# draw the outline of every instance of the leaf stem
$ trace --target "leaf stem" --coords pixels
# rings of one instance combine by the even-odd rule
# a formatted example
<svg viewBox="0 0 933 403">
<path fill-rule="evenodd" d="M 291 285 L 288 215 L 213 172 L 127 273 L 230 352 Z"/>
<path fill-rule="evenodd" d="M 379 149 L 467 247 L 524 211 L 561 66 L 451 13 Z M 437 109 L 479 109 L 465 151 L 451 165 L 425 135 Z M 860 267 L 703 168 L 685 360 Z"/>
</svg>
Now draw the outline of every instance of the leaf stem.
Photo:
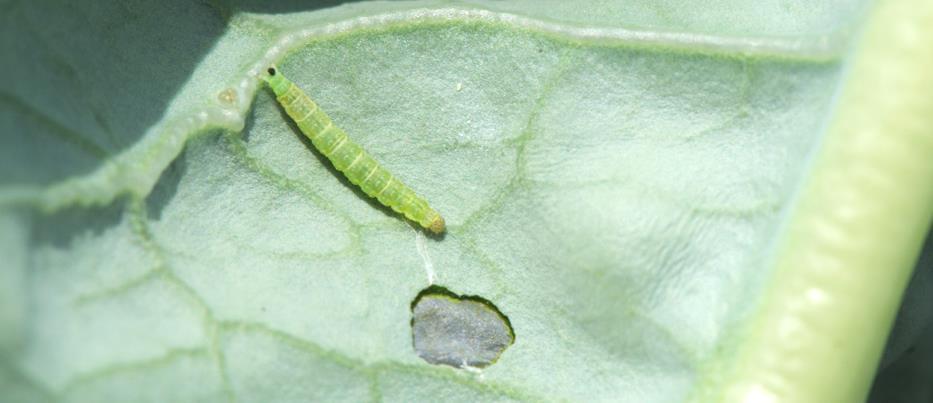
<svg viewBox="0 0 933 403">
<path fill-rule="evenodd" d="M 750 402 L 864 402 L 908 280 L 933 216 L 933 65 L 933 2 L 926 0 L 891 0 L 878 2 L 872 10 L 839 101 L 838 110 L 781 234 L 762 296 L 735 337 L 730 338 L 735 347 L 724 347 L 720 367 L 699 384 L 695 400 Z"/>
</svg>

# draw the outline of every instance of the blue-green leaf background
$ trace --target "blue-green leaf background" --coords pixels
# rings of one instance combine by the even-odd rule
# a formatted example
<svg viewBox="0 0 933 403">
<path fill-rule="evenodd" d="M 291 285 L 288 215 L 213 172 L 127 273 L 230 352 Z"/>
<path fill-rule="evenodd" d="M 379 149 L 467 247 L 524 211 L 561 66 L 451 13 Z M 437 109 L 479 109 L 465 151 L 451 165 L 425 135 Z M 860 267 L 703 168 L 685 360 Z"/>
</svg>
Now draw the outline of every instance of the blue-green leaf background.
<svg viewBox="0 0 933 403">
<path fill-rule="evenodd" d="M 720 358 L 726 333 L 741 320 L 767 280 L 768 253 L 834 106 L 867 4 L 861 1 L 563 2 L 381 2 L 265 5 L 263 1 L 68 3 L 0 1 L 0 63 L 7 79 L 0 81 L 0 380 L 4 401 L 277 401 L 564 400 L 681 401 L 706 365 Z M 313 152 L 250 73 L 284 35 L 309 31 L 273 60 L 360 143 L 444 214 L 450 229 L 443 239 L 428 238 L 354 189 Z M 516 343 L 482 373 L 429 365 L 411 347 L 410 302 L 431 281 L 458 293 L 483 296 L 510 317 Z M 931 395 L 930 253 L 919 264 L 872 398 L 878 401 L 922 401 Z"/>
</svg>

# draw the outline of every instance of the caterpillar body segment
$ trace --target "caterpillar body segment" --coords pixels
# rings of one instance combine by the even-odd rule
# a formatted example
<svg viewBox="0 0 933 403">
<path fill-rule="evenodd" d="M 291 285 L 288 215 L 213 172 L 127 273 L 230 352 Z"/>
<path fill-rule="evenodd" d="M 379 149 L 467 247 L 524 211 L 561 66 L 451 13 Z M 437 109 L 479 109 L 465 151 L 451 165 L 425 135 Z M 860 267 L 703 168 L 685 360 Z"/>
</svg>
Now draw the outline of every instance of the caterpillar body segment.
<svg viewBox="0 0 933 403">
<path fill-rule="evenodd" d="M 439 234 L 445 231 L 445 222 L 438 212 L 429 206 L 427 202 L 385 169 L 368 153 L 359 145 L 352 141 L 344 131 L 335 125 L 329 117 L 299 88 L 272 66 L 262 78 L 268 85 L 285 111 L 294 121 L 301 131 L 324 156 L 330 160 L 336 169 L 344 174 L 351 183 L 360 187 L 364 193 L 430 231 Z"/>
</svg>

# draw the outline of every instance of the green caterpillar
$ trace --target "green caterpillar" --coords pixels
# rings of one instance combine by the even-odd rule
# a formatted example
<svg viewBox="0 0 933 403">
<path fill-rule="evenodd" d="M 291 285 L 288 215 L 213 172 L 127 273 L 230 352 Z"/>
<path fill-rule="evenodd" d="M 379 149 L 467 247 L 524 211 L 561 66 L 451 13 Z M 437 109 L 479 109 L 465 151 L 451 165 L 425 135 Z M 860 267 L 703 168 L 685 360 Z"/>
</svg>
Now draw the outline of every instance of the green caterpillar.
<svg viewBox="0 0 933 403">
<path fill-rule="evenodd" d="M 272 90 L 283 109 L 294 121 L 303 134 L 310 139 L 313 145 L 333 163 L 334 167 L 345 175 L 350 182 L 360 187 L 365 193 L 433 233 L 439 234 L 445 231 L 445 222 L 438 212 L 431 208 L 425 200 L 379 165 L 377 161 L 359 145 L 350 140 L 345 132 L 334 125 L 332 121 L 303 91 L 274 68 L 270 67 L 262 78 Z"/>
</svg>

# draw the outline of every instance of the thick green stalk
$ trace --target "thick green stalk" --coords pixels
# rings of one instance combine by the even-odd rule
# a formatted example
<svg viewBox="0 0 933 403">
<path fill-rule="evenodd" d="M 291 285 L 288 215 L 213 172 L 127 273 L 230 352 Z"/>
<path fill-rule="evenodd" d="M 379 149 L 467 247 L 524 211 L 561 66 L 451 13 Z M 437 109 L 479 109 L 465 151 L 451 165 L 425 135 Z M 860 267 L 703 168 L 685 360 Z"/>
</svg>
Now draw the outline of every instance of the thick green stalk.
<svg viewBox="0 0 933 403">
<path fill-rule="evenodd" d="M 697 396 L 704 400 L 746 402 L 857 402 L 865 399 L 905 287 L 933 215 L 933 2 L 926 0 L 893 0 L 876 3 L 869 19 L 827 136 L 814 160 L 810 176 L 799 194 L 776 250 L 762 298 L 733 342 L 736 347 L 722 356 L 726 361 Z"/>
</svg>

